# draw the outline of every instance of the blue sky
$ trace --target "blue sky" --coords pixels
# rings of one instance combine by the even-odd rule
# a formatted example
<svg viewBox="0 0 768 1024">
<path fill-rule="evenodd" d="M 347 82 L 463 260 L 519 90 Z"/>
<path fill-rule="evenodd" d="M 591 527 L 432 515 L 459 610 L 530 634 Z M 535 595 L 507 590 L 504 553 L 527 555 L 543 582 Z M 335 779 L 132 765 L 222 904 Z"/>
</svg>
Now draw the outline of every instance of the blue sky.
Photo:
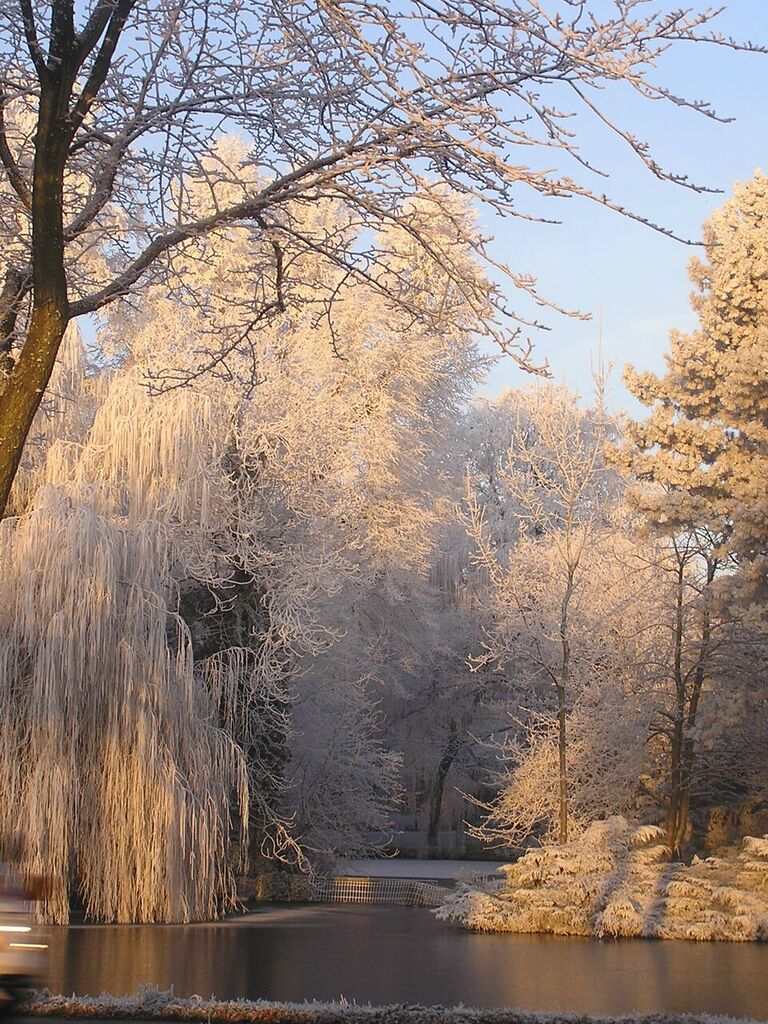
<svg viewBox="0 0 768 1024">
<path fill-rule="evenodd" d="M 611 389 L 612 406 L 636 413 L 643 411 L 620 384 L 620 369 L 629 361 L 639 368 L 662 369 L 669 327 L 688 329 L 696 324 L 688 302 L 690 288 L 686 268 L 692 249 L 589 203 L 570 199 L 554 205 L 562 224 L 557 226 L 490 220 L 483 221 L 495 238 L 492 252 L 515 270 L 534 273 L 542 293 L 565 306 L 593 313 L 594 319 L 585 323 L 547 312 L 546 321 L 552 330 L 537 336 L 537 355 L 548 358 L 553 376 L 586 395 L 590 389 L 590 354 L 597 346 L 601 318 L 604 355 L 615 363 Z M 670 53 L 658 78 L 688 98 L 709 100 L 720 115 L 736 118 L 725 126 L 683 109 L 621 97 L 612 100 L 612 110 L 634 134 L 649 141 L 660 164 L 705 185 L 724 190 L 726 195 L 697 194 L 653 178 L 632 154 L 622 151 L 603 131 L 588 126 L 584 149 L 611 171 L 607 182 L 594 178 L 595 187 L 634 210 L 688 238 L 699 239 L 701 223 L 729 194 L 735 181 L 748 179 L 758 167 L 768 172 L 768 56 L 687 44 Z M 768 0 L 731 0 L 715 24 L 726 34 L 768 45 Z M 494 370 L 482 391 L 493 393 L 525 382 L 527 376 L 504 359 Z"/>
</svg>

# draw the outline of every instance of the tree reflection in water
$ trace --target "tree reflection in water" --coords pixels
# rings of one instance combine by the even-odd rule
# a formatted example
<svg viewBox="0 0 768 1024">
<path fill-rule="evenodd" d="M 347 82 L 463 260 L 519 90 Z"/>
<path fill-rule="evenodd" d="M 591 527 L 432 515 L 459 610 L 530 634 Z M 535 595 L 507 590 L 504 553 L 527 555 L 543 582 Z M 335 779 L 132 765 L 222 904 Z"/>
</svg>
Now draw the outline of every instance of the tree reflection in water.
<svg viewBox="0 0 768 1024">
<path fill-rule="evenodd" d="M 175 994 L 294 1001 L 340 999 L 374 1004 L 403 1003 L 518 1007 L 529 1010 L 613 1013 L 639 1011 L 705 1012 L 762 1018 L 768 1005 L 768 944 L 662 942 L 631 940 L 616 942 L 549 936 L 475 934 L 440 925 L 427 910 L 383 906 L 264 904 L 257 912 L 222 923 L 186 926 L 77 926 L 51 930 L 51 992 L 132 994 L 143 984 L 174 990 Z"/>
</svg>

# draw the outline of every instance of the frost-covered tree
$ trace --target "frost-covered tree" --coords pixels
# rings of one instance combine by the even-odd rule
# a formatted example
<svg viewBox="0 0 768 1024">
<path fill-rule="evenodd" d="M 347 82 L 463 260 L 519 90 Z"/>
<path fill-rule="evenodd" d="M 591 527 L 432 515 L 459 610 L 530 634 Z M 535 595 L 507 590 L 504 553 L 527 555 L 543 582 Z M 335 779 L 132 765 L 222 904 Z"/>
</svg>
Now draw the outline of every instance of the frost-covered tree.
<svg viewBox="0 0 768 1024">
<path fill-rule="evenodd" d="M 371 0 L 314 3 L 255 0 L 246 6 L 227 0 L 95 0 L 13 0 L 0 10 L 0 199 L 3 245 L 0 339 L 4 376 L 0 399 L 0 511 L 4 511 L 26 438 L 48 382 L 69 320 L 99 311 L 144 283 L 167 279 L 171 253 L 194 254 L 200 239 L 227 225 L 245 221 L 269 255 L 242 311 L 242 335 L 294 304 L 296 262 L 285 254 L 286 245 L 329 257 L 349 276 L 368 281 L 381 254 L 366 234 L 397 220 L 421 250 L 430 252 L 429 240 L 408 213 L 409 198 L 440 181 L 511 216 L 541 215 L 521 202 L 521 191 L 544 197 L 579 195 L 618 208 L 603 192 L 573 179 L 572 166 L 592 167 L 572 131 L 574 112 L 593 117 L 628 144 L 655 175 L 687 184 L 687 178 L 665 172 L 627 126 L 616 125 L 600 102 L 601 90 L 626 85 L 640 95 L 711 113 L 702 102 L 686 102 L 653 78 L 659 58 L 680 41 L 707 39 L 735 47 L 710 29 L 714 11 L 639 14 L 637 4 L 618 3 L 606 13 L 601 4 L 561 0 L 546 10 L 531 0 L 463 4 L 410 2 L 392 9 Z M 528 348 L 503 325 L 522 321 L 487 284 L 482 295 L 449 259 L 443 267 L 477 310 L 493 296 L 484 324 L 522 363 L 529 365 Z M 224 201 L 220 192 L 233 180 L 231 168 L 202 161 L 215 138 L 238 130 L 250 145 L 234 179 L 245 187 L 237 200 Z M 316 220 L 309 232 L 295 212 L 328 197 L 345 202 L 356 231 L 327 233 Z M 385 283 L 415 318 L 433 321 L 440 309 L 413 306 L 393 272 Z M 218 366 L 219 352 L 202 344 L 190 374 Z M 509 273 L 514 283 L 530 295 L 535 287 L 528 275 Z M 551 172 L 553 149 L 565 155 L 561 172 Z M 333 288 L 323 299 L 332 306 Z"/>
<path fill-rule="evenodd" d="M 399 655 L 387 674 L 389 684 L 381 699 L 386 713 L 386 740 L 403 753 L 404 811 L 416 818 L 424 837 L 427 856 L 440 854 L 440 829 L 456 827 L 465 813 L 461 792 L 473 792 L 480 782 L 482 751 L 477 739 L 489 729 L 489 720 L 498 721 L 499 714 L 495 707 L 500 695 L 490 673 L 471 673 L 468 661 L 477 650 L 482 631 L 480 608 L 473 599 L 463 574 L 468 566 L 466 536 L 456 545 L 450 527 L 439 537 L 428 580 L 414 591 L 397 618 L 399 644 L 389 644 Z"/>
<path fill-rule="evenodd" d="M 675 856 L 680 856 L 687 838 L 691 793 L 695 768 L 697 717 L 717 646 L 718 624 L 712 613 L 713 582 L 718 565 L 717 557 L 703 548 L 696 530 L 675 534 L 657 549 L 660 567 L 669 574 L 669 587 L 659 589 L 662 596 L 661 618 L 668 623 L 672 644 L 665 657 L 659 658 L 658 664 L 671 685 L 673 701 L 662 706 L 654 733 L 668 739 L 669 753 L 666 810 L 666 833 L 668 845 Z"/>
<path fill-rule="evenodd" d="M 668 540 L 663 559 L 675 581 L 667 616 L 675 643 L 669 670 L 675 700 L 659 730 L 669 738 L 670 758 L 666 840 L 678 854 L 687 840 L 691 798 L 696 786 L 699 717 L 703 698 L 711 699 L 725 649 L 739 662 L 737 649 L 761 644 L 748 622 L 751 601 L 765 594 L 766 555 L 768 551 L 768 504 L 764 480 L 768 466 L 768 339 L 766 317 L 768 250 L 768 180 L 759 172 L 749 183 L 737 187 L 734 195 L 703 227 L 707 260 L 691 260 L 692 304 L 701 324 L 692 334 L 672 331 L 665 375 L 626 370 L 625 379 L 631 391 L 652 410 L 646 420 L 626 424 L 626 439 L 616 459 L 637 483 L 632 498 L 655 532 Z M 733 701 L 738 702 L 738 673 L 733 673 Z"/>
<path fill-rule="evenodd" d="M 505 675 L 489 665 L 472 672 L 471 659 L 479 655 L 489 612 L 476 591 L 485 585 L 471 563 L 472 546 L 459 512 L 464 496 L 467 467 L 474 464 L 481 446 L 480 406 L 473 402 L 456 418 L 452 429 L 437 440 L 430 458 L 431 480 L 442 480 L 445 514 L 433 532 L 433 549 L 429 558 L 429 572 L 420 580 L 413 578 L 398 607 L 377 608 L 375 619 L 381 644 L 370 656 L 382 681 L 381 697 L 386 743 L 403 754 L 403 814 L 419 831 L 415 841 L 431 856 L 446 852 L 440 832 L 452 833 L 449 842 L 461 843 L 461 832 L 466 836 L 466 794 L 488 793 L 487 770 L 493 757 L 484 741 L 506 718 L 505 709 L 509 694 Z"/>
<path fill-rule="evenodd" d="M 364 856 L 385 848 L 391 836 L 392 812 L 400 797 L 402 759 L 398 752 L 388 749 L 382 738 L 380 711 L 369 678 L 357 672 L 359 658 L 349 658 L 349 649 L 344 643 L 316 662 L 297 686 L 291 717 L 292 733 L 292 754 L 290 782 L 285 801 L 292 811 L 294 833 L 307 853 L 331 856 Z"/>
<path fill-rule="evenodd" d="M 614 519 L 606 529 L 596 531 L 583 555 L 582 572 L 571 610 L 571 684 L 566 706 L 568 814 L 569 835 L 578 835 L 595 820 L 617 813 L 642 814 L 644 779 L 648 770 L 648 737 L 654 721 L 654 694 L 645 666 L 663 636 L 649 592 L 654 594 L 656 567 L 640 559 L 636 539 L 626 523 Z M 496 755 L 494 770 L 497 796 L 484 804 L 485 820 L 472 831 L 480 838 L 504 846 L 521 845 L 531 840 L 548 841 L 559 836 L 561 715 L 537 666 L 527 658 L 524 644 L 516 650 L 514 640 L 509 645 L 507 672 L 517 678 L 513 701 L 508 705 L 505 726 L 498 729 L 490 744 Z M 542 612 L 555 610 L 546 592 L 557 589 L 557 552 L 544 540 L 528 563 L 533 579 L 528 617 L 530 629 L 538 615 L 538 644 L 553 643 Z M 509 628 L 514 628 L 514 616 L 509 616 Z"/>
<path fill-rule="evenodd" d="M 221 651 L 217 659 L 196 663 L 188 629 L 179 614 L 179 584 L 191 572 L 216 572 L 205 531 L 231 498 L 228 482 L 215 474 L 221 453 L 211 427 L 215 409 L 206 397 L 191 394 L 148 409 L 146 393 L 124 378 L 107 385 L 92 423 L 76 441 L 59 429 L 35 472 L 39 476 L 25 513 L 2 524 L 2 580 L 5 599 L 0 643 L 4 789 L 2 835 L 20 834 L 23 866 L 52 876 L 53 886 L 46 913 L 55 921 L 68 919 L 70 889 L 76 887 L 91 917 L 113 920 L 180 920 L 213 915 L 233 904 L 234 880 L 228 856 L 237 821 L 241 848 L 248 836 L 249 780 L 258 776 L 258 765 L 248 765 L 232 730 L 256 738 L 267 718 L 280 712 L 262 691 L 259 719 L 243 696 L 253 679 L 237 648 Z"/>
<path fill-rule="evenodd" d="M 638 517 L 618 507 L 603 530 L 596 531 L 584 556 L 580 595 L 572 617 L 572 685 L 567 717 L 568 755 L 569 831 L 575 836 L 594 821 L 615 814 L 663 826 L 665 841 L 676 857 L 738 838 L 738 833 L 713 839 L 705 834 L 711 814 L 734 813 L 742 802 L 761 798 L 765 773 L 765 629 L 715 592 L 708 592 L 707 564 L 681 534 L 671 539 L 648 534 Z M 508 707 L 506 729 L 498 727 L 491 746 L 496 754 L 496 798 L 479 802 L 487 817 L 472 833 L 498 845 L 516 845 L 532 837 L 547 840 L 556 835 L 559 805 L 557 779 L 559 734 L 557 712 L 520 648 L 511 643 L 507 673 L 517 679 Z M 534 554 L 527 550 L 525 566 L 531 578 L 528 612 L 530 618 L 554 586 L 552 554 L 542 542 Z"/>
<path fill-rule="evenodd" d="M 753 575 L 764 581 L 768 536 L 768 502 L 764 483 L 768 468 L 768 323 L 765 313 L 768 297 L 768 179 L 758 172 L 752 180 L 736 187 L 733 197 L 705 223 L 702 235 L 707 259 L 693 258 L 689 274 L 696 290 L 690 299 L 701 325 L 689 334 L 672 330 L 666 372 L 662 375 L 626 369 L 626 385 L 651 411 L 648 419 L 627 425 L 629 447 L 624 450 L 624 465 L 636 479 L 660 485 L 646 490 L 641 500 L 648 516 L 661 526 L 709 531 L 709 547 L 723 554 L 728 551 L 754 563 Z"/>
<path fill-rule="evenodd" d="M 497 626 L 488 639 L 485 660 L 500 661 L 514 671 L 515 662 L 525 662 L 531 675 L 552 687 L 556 696 L 558 732 L 558 814 L 560 842 L 568 841 L 567 724 L 572 685 L 579 682 L 578 666 L 574 664 L 574 621 L 584 604 L 590 554 L 597 532 L 606 525 L 614 476 L 604 463 L 604 446 L 611 427 L 600 404 L 590 409 L 579 409 L 575 396 L 563 388 L 550 385 L 533 388 L 518 395 L 509 445 L 503 465 L 494 471 L 493 482 L 468 480 L 468 529 L 477 549 L 476 560 L 488 573 L 491 599 L 496 607 Z M 504 534 L 514 533 L 511 545 L 503 546 L 493 529 L 498 521 Z M 483 501 L 484 491 L 490 496 L 487 504 Z"/>
<path fill-rule="evenodd" d="M 378 599 L 392 603 L 426 570 L 433 526 L 441 520 L 441 484 L 430 476 L 429 452 L 467 395 L 481 365 L 472 336 L 474 313 L 443 273 L 439 259 L 415 261 L 409 236 L 395 226 L 377 240 L 391 263 L 408 262 L 413 295 L 424 289 L 450 313 L 442 333 L 413 321 L 377 287 L 347 282 L 330 260 L 305 260 L 302 273 L 308 305 L 264 327 L 248 350 L 228 351 L 218 373 L 151 397 L 146 380 L 194 363 L 196 342 L 207 343 L 213 312 L 223 346 L 238 330 L 238 294 L 253 288 L 252 233 L 242 226 L 219 232 L 202 258 L 175 266 L 188 285 L 171 302 L 162 288 L 148 288 L 137 308 L 115 311 L 97 340 L 102 365 L 84 377 L 82 347 L 67 343 L 74 364 L 57 368 L 62 390 L 41 409 L 14 496 L 15 517 L 4 520 L 1 553 L 6 600 L 0 637 L 3 722 L 2 768 L 10 782 L 0 831 L 21 831 L 24 864 L 56 877 L 49 917 L 66 920 L 69 889 L 77 886 L 91 917 L 110 920 L 184 920 L 211 916 L 233 904 L 235 871 L 247 844 L 278 857 L 302 858 L 299 839 L 311 850 L 360 849 L 366 829 L 381 824 L 397 782 L 397 760 L 377 738 L 376 697 L 365 684 L 365 668 L 351 658 L 327 689 L 318 675 L 333 646 L 341 643 L 357 609 Z M 338 290 L 335 323 L 317 320 L 310 295 L 323 279 Z M 431 215 L 434 252 L 455 249 L 457 233 L 435 215 L 426 196 L 416 217 Z M 305 214 L 343 231 L 348 221 L 343 207 L 319 204 Z M 234 302 L 228 305 L 215 286 L 229 274 Z M 321 765 L 333 749 L 333 772 Z M 208 294 L 204 309 L 191 298 Z"/>
<path fill-rule="evenodd" d="M 589 416 L 563 391 L 561 408 L 541 390 L 540 405 L 514 393 L 487 405 L 496 415 L 490 424 L 482 416 L 474 432 L 479 442 L 469 483 L 470 526 L 486 576 L 477 591 L 491 612 L 483 661 L 501 662 L 512 684 L 506 728 L 498 727 L 494 743 L 499 761 L 497 798 L 480 802 L 488 816 L 473 834 L 509 845 L 561 831 L 563 761 L 569 828 L 578 833 L 597 817 L 620 813 L 665 823 L 669 846 L 678 857 L 690 843 L 692 800 L 702 810 L 722 792 L 747 791 L 757 766 L 741 739 L 753 729 L 747 709 L 758 708 L 764 634 L 714 585 L 722 560 L 709 532 L 672 526 L 651 531 L 628 498 L 627 486 L 604 461 L 606 443 L 614 431 L 604 418 L 593 431 Z M 585 484 L 572 517 L 562 511 L 564 482 Z M 667 506 L 643 490 L 636 501 L 653 501 L 661 518 Z M 582 455 L 596 441 L 598 454 L 594 467 Z M 718 755 L 728 764 L 732 783 L 726 783 Z M 681 507 L 672 495 L 668 515 Z"/>
</svg>

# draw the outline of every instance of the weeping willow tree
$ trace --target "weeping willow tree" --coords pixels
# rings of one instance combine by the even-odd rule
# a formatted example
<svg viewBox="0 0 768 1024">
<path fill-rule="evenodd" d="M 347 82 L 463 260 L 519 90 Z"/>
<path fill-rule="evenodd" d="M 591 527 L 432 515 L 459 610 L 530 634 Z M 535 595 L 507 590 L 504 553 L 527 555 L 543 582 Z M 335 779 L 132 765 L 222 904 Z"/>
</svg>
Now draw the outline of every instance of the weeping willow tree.
<svg viewBox="0 0 768 1024">
<path fill-rule="evenodd" d="M 49 404 L 14 499 L 18 515 L 0 524 L 0 771 L 5 793 L 0 805 L 0 837 L 13 845 L 25 871 L 50 875 L 53 884 L 43 914 L 56 923 L 68 920 L 71 893 L 76 889 L 90 918 L 114 921 L 181 921 L 213 917 L 235 905 L 235 870 L 243 861 L 253 809 L 268 778 L 269 766 L 257 757 L 262 734 L 281 725 L 286 707 L 250 650 L 235 645 L 196 661 L 190 631 L 179 613 L 181 594 L 191 579 L 225 586 L 232 571 L 214 538 L 231 530 L 231 483 L 220 467 L 226 455 L 220 424 L 224 411 L 206 394 L 188 390 L 152 401 L 128 370 L 94 385 L 86 381 Z M 261 806 L 261 821 L 271 817 L 271 839 L 278 850 L 290 841 L 271 807 Z M 83 357 L 76 338 L 69 347 L 75 362 Z M 62 385 L 74 375 L 62 364 Z"/>
<path fill-rule="evenodd" d="M 216 721 L 216 701 L 230 694 L 225 671 L 210 674 L 206 686 L 195 672 L 187 628 L 175 611 L 177 597 L 169 583 L 172 550 L 165 528 L 147 521 L 134 530 L 51 486 L 37 495 L 35 507 L 14 523 L 4 521 L 0 538 L 2 608 L 0 658 L 6 684 L 0 691 L 0 766 L 6 794 L 0 806 L 0 825 L 7 835 L 23 826 L 23 862 L 28 869 L 51 874 L 54 885 L 45 911 L 54 922 L 68 920 L 70 885 L 76 880 L 89 917 L 116 921 L 181 921 L 215 915 L 234 901 L 233 878 L 225 863 L 231 833 L 230 800 L 236 801 L 243 828 L 247 825 L 247 776 L 243 753 Z"/>
</svg>

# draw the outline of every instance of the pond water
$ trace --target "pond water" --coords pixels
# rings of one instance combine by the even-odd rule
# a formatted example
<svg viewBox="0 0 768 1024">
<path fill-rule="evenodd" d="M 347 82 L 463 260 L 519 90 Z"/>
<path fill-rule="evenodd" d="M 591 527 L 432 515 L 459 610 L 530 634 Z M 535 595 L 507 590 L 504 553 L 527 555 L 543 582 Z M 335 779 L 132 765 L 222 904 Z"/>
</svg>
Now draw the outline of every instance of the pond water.
<svg viewBox="0 0 768 1024">
<path fill-rule="evenodd" d="M 255 912 L 222 923 L 185 926 L 75 926 L 52 930 L 50 988 L 57 992 L 133 994 L 139 985 L 150 984 L 177 994 L 292 1001 L 345 999 L 360 1003 L 463 1004 L 481 1007 L 511 1006 L 531 1010 L 613 1013 L 636 1011 L 709 1012 L 768 1019 L 768 944 L 693 943 L 632 940 L 608 942 L 589 939 L 468 933 L 437 922 L 428 910 L 370 905 L 264 904 Z"/>
</svg>

